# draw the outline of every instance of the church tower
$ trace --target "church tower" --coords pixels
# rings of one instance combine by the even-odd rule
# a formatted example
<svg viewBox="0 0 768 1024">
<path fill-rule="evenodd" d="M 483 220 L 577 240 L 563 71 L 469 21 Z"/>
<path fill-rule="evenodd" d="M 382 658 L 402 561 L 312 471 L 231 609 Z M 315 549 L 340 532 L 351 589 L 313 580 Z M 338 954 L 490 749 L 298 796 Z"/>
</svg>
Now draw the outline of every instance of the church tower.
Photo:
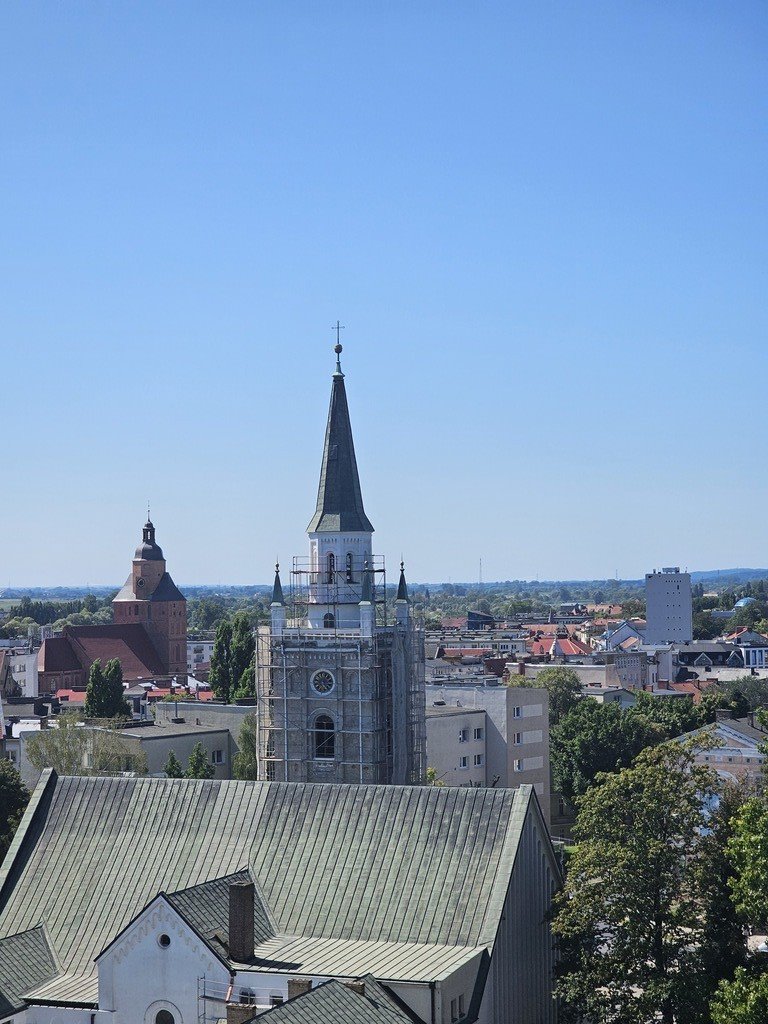
<svg viewBox="0 0 768 1024">
<path fill-rule="evenodd" d="M 155 528 L 149 516 L 143 528 L 142 539 L 134 554 L 131 573 L 123 587 L 113 600 L 113 615 L 115 624 L 138 623 L 144 625 L 168 675 L 186 676 L 187 667 L 186 643 L 187 637 L 186 599 L 176 586 L 167 570 L 164 555 L 155 538 Z"/>
<path fill-rule="evenodd" d="M 409 604 L 403 566 L 396 601 L 387 595 L 384 559 L 373 554 L 373 527 L 365 512 L 353 441 L 344 377 L 340 364 L 341 344 L 337 344 L 329 412 L 326 426 L 316 507 L 308 526 L 309 556 L 294 558 L 286 600 L 278 565 L 273 588 L 270 627 L 260 632 L 257 644 L 257 675 L 260 778 L 282 781 L 313 781 L 355 783 L 420 783 L 425 773 L 425 704 L 423 666 L 423 632 L 416 626 Z"/>
</svg>

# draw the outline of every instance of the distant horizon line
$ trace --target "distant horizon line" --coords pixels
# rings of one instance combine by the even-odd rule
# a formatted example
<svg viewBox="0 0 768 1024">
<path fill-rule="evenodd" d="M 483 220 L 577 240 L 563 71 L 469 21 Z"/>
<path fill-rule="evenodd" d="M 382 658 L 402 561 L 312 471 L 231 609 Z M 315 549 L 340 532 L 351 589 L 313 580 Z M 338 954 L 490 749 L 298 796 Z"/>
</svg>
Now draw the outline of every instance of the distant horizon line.
<svg viewBox="0 0 768 1024">
<path fill-rule="evenodd" d="M 409 587 L 434 587 L 457 586 L 470 588 L 483 589 L 513 584 L 534 585 L 595 585 L 613 583 L 643 583 L 645 575 L 637 577 L 603 577 L 524 579 L 513 579 L 481 581 L 473 580 L 409 581 Z M 73 584 L 57 584 L 9 585 L 0 590 L 0 599 L 7 599 L 6 591 L 63 590 L 83 590 L 87 592 L 100 591 L 119 590 L 123 584 Z M 763 574 L 768 580 L 768 568 L 752 567 L 730 567 L 728 568 L 697 570 L 685 570 L 692 576 L 716 577 L 722 575 L 726 577 L 740 573 Z M 270 589 L 273 585 L 272 580 L 264 583 L 253 582 L 245 583 L 227 583 L 223 582 L 211 583 L 179 583 L 179 588 L 205 589 L 230 588 L 245 589 L 249 588 Z"/>
</svg>

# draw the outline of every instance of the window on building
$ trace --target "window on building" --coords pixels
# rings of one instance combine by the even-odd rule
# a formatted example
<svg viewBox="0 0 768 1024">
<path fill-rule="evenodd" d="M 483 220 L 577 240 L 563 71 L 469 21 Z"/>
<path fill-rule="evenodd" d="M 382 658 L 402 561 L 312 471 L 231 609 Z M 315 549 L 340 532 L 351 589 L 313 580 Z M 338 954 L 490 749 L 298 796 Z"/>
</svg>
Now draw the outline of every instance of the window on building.
<svg viewBox="0 0 768 1024">
<path fill-rule="evenodd" d="M 273 1007 L 281 1006 L 284 1001 L 283 996 L 275 994 L 270 995 L 270 1006 Z"/>
<path fill-rule="evenodd" d="M 220 765 L 224 763 L 224 757 L 223 750 L 217 749 L 212 751 L 211 756 L 211 760 L 212 764 L 216 765 Z"/>
<path fill-rule="evenodd" d="M 475 754 L 473 760 L 474 766 L 481 766 L 483 763 L 483 754 Z"/>
<path fill-rule="evenodd" d="M 332 552 L 327 555 L 327 583 L 334 583 L 335 571 L 335 556 Z"/>
<path fill-rule="evenodd" d="M 333 760 L 335 757 L 335 728 L 332 719 L 326 715 L 319 715 L 315 721 L 314 728 L 314 755 L 315 759 L 326 760 Z"/>
<path fill-rule="evenodd" d="M 351 552 L 346 555 L 346 581 L 351 583 L 353 580 L 353 557 Z"/>
<path fill-rule="evenodd" d="M 523 740 L 523 735 L 520 731 L 513 734 L 513 741 L 514 745 L 518 745 L 522 744 Z"/>
<path fill-rule="evenodd" d="M 460 742 L 468 742 L 468 729 L 464 728 L 459 730 L 458 738 Z"/>
<path fill-rule="evenodd" d="M 514 760 L 513 768 L 515 772 L 523 771 L 523 760 L 521 759 Z"/>
<path fill-rule="evenodd" d="M 459 760 L 459 768 L 464 769 L 468 768 L 468 756 L 462 756 Z"/>
<path fill-rule="evenodd" d="M 522 717 L 522 706 L 513 706 L 513 718 L 518 718 Z"/>
<path fill-rule="evenodd" d="M 240 1004 L 249 1005 L 256 1005 L 256 996 L 254 991 L 250 989 L 244 988 L 240 990 L 239 999 Z"/>
<path fill-rule="evenodd" d="M 450 1003 L 450 1007 L 451 1021 L 454 1022 L 459 1019 L 458 1008 L 458 999 L 452 999 Z"/>
<path fill-rule="evenodd" d="M 482 740 L 484 733 L 483 728 L 475 728 L 473 731 L 473 740 Z"/>
<path fill-rule="evenodd" d="M 174 1018 L 171 1012 L 165 1009 L 160 1009 L 155 1016 L 155 1024 L 175 1024 Z"/>
<path fill-rule="evenodd" d="M 460 994 L 458 998 L 458 1006 L 459 1018 L 463 1018 L 465 1014 L 464 998 L 464 994 Z"/>
<path fill-rule="evenodd" d="M 335 627 L 335 616 L 331 613 L 325 613 L 323 620 L 323 626 L 327 629 L 331 629 Z"/>
</svg>

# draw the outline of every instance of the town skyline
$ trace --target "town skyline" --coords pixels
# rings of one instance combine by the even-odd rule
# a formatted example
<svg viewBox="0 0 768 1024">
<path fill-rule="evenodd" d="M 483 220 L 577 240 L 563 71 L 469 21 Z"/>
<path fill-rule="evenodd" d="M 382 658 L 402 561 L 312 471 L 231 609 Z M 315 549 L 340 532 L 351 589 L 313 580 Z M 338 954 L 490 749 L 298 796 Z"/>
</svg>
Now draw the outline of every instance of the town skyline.
<svg viewBox="0 0 768 1024">
<path fill-rule="evenodd" d="M 0 585 L 119 581 L 148 502 L 178 579 L 207 583 L 267 580 L 273 563 L 303 553 L 317 482 L 338 318 L 361 480 L 379 551 L 395 566 L 403 555 L 413 579 L 473 579 L 482 558 L 486 578 L 637 578 L 657 564 L 760 566 L 768 549 L 764 483 L 749 442 L 753 404 L 749 382 L 765 365 L 765 191 L 768 157 L 760 99 L 768 85 L 762 54 L 768 15 L 760 5 L 693 13 L 688 4 L 639 9 L 484 8 L 482 17 L 456 4 L 359 11 L 342 3 L 323 13 L 303 3 L 185 10 L 182 34 L 173 11 L 142 4 L 102 10 L 5 5 L 0 20 L 9 51 L 0 71 L 8 149 L 1 173 L 5 235 L 15 241 L 0 276 L 6 446 L 14 467 L 14 493 L 0 505 Z M 37 69 L 34 87 L 20 88 L 29 66 Z"/>
</svg>

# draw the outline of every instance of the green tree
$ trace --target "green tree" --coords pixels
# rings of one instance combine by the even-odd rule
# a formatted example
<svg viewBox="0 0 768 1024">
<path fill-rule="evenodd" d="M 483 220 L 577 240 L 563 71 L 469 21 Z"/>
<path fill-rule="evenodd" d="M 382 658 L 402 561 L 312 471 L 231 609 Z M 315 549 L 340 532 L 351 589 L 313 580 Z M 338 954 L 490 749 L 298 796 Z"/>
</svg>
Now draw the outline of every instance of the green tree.
<svg viewBox="0 0 768 1024">
<path fill-rule="evenodd" d="M 106 699 L 105 703 L 106 713 L 105 717 L 112 718 L 120 716 L 131 717 L 131 712 L 124 695 L 122 667 L 119 659 L 110 659 L 106 664 L 104 670 L 105 691 Z"/>
<path fill-rule="evenodd" d="M 659 1020 L 666 1024 L 688 1024 L 705 1019 L 707 990 L 702 968 L 706 905 L 701 894 L 696 866 L 702 857 L 702 842 L 708 821 L 707 809 L 718 787 L 715 774 L 697 763 L 689 744 L 670 742 L 641 752 L 634 765 L 615 774 L 601 777 L 581 800 L 574 834 L 576 841 L 563 891 L 556 897 L 553 928 L 563 952 L 556 992 L 565 1002 L 563 1021 L 577 1021 L 583 1016 L 593 1024 L 649 1024 Z"/>
<path fill-rule="evenodd" d="M 708 708 L 707 705 L 702 713 L 699 706 L 694 704 L 692 696 L 660 698 L 646 692 L 639 691 L 635 695 L 635 705 L 629 710 L 630 715 L 640 716 L 658 726 L 663 734 L 662 738 L 673 738 L 700 727 L 704 723 Z"/>
<path fill-rule="evenodd" d="M 581 699 L 581 686 L 578 675 L 571 669 L 561 666 L 556 666 L 544 669 L 535 676 L 528 677 L 516 676 L 511 679 L 510 685 L 520 685 L 530 687 L 542 687 L 546 689 L 548 694 L 549 714 L 550 727 L 556 726 L 566 713 L 572 710 Z"/>
<path fill-rule="evenodd" d="M 90 718 L 102 718 L 107 717 L 104 711 L 107 699 L 106 690 L 106 685 L 100 659 L 96 659 L 90 667 L 84 709 L 85 717 Z"/>
<path fill-rule="evenodd" d="M 751 975 L 742 967 L 736 971 L 732 981 L 722 981 L 710 1006 L 711 1017 L 713 1024 L 764 1024 L 768 1019 L 768 974 Z"/>
<path fill-rule="evenodd" d="M 29 793 L 24 785 L 18 772 L 11 762 L 4 758 L 0 758 L 0 864 L 9 847 L 20 821 L 29 799 Z"/>
<path fill-rule="evenodd" d="M 168 778 L 180 779 L 184 777 L 184 770 L 172 748 L 169 752 L 168 757 L 163 768 L 163 770 Z"/>
<path fill-rule="evenodd" d="M 238 689 L 243 682 L 243 678 L 249 669 L 251 670 L 251 679 L 254 664 L 255 646 L 254 633 L 248 615 L 244 612 L 237 612 L 233 618 L 232 623 L 231 668 L 231 687 L 233 691 Z M 254 693 L 252 688 L 248 696 Z M 244 685 L 248 686 L 247 680 Z"/>
<path fill-rule="evenodd" d="M 735 906 L 742 919 L 748 924 L 758 928 L 768 924 L 768 801 L 763 797 L 753 797 L 745 802 L 736 816 L 727 848 L 735 873 L 731 885 Z"/>
<path fill-rule="evenodd" d="M 187 768 L 183 777 L 195 779 L 209 779 L 213 777 L 214 773 L 214 768 L 207 755 L 202 743 L 198 742 L 193 748 L 189 758 Z"/>
<path fill-rule="evenodd" d="M 258 760 L 257 727 L 256 715 L 252 714 L 245 717 L 241 726 L 238 736 L 239 753 L 235 755 L 233 762 L 233 774 L 235 778 L 243 780 L 258 780 Z"/>
<path fill-rule="evenodd" d="M 56 725 L 34 734 L 26 741 L 29 760 L 38 771 L 52 767 L 60 776 L 114 775 L 130 772 L 146 775 L 147 767 L 146 757 L 136 742 L 122 738 L 118 729 L 95 729 L 84 726 L 75 714 L 60 714 L 56 720 Z"/>
<path fill-rule="evenodd" d="M 219 700 L 223 700 L 225 704 L 229 704 L 232 685 L 232 623 L 226 619 L 216 627 L 216 637 L 213 643 L 213 651 L 211 655 L 211 669 L 208 675 L 208 680 L 214 693 Z"/>
<path fill-rule="evenodd" d="M 622 710 L 617 703 L 602 704 L 590 698 L 586 698 L 573 707 L 551 731 L 550 754 L 554 786 L 570 801 L 586 793 L 600 773 L 615 772 L 630 765 L 634 758 L 646 747 L 658 744 L 665 739 L 664 730 L 641 715 Z"/>
<path fill-rule="evenodd" d="M 100 659 L 96 659 L 90 669 L 85 702 L 85 717 L 90 718 L 112 718 L 120 716 L 130 716 L 130 710 L 124 696 L 121 665 L 118 659 L 110 659 L 102 670 Z"/>
</svg>

